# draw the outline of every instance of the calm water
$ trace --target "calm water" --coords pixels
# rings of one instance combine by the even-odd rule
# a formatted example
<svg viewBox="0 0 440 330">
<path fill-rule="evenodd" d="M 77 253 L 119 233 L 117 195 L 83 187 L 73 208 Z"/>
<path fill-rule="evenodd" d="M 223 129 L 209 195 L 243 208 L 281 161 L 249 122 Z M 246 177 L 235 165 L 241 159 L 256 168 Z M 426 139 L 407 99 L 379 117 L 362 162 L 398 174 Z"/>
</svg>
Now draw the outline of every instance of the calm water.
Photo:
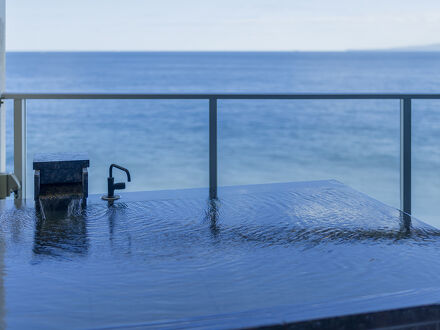
<svg viewBox="0 0 440 330">
<path fill-rule="evenodd" d="M 320 182 L 253 186 L 223 189 L 219 203 L 207 204 L 205 190 L 150 194 L 140 193 L 125 197 L 112 207 L 92 198 L 84 213 L 62 218 L 40 220 L 32 207 L 10 208 L 0 215 L 0 327 L 44 329 L 112 327 L 137 324 L 191 328 L 198 324 L 210 328 L 257 325 L 395 308 L 433 303 L 439 300 L 440 290 L 438 279 L 440 264 L 435 262 L 440 246 L 440 231 L 415 219 L 405 218 L 396 210 L 334 181 Z"/>
<path fill-rule="evenodd" d="M 440 92 L 440 53 L 354 53 L 8 53 L 7 58 L 7 90 L 17 92 L 111 92 L 134 93 L 239 92 L 262 93 L 299 92 Z M 219 106 L 219 184 L 227 185 L 278 182 L 335 178 L 391 205 L 399 207 L 399 101 L 220 101 Z M 127 186 L 130 191 L 196 187 L 206 187 L 208 182 L 208 115 L 206 101 L 28 101 L 28 142 L 29 160 L 37 152 L 87 151 L 91 157 L 90 192 L 103 192 L 106 188 L 107 166 L 113 162 L 126 166 L 133 173 L 133 183 Z M 414 215 L 439 227 L 440 199 L 440 101 L 416 101 L 413 108 Z M 12 149 L 8 148 L 9 166 L 12 166 Z M 29 162 L 29 180 L 32 180 L 31 162 Z"/>
</svg>

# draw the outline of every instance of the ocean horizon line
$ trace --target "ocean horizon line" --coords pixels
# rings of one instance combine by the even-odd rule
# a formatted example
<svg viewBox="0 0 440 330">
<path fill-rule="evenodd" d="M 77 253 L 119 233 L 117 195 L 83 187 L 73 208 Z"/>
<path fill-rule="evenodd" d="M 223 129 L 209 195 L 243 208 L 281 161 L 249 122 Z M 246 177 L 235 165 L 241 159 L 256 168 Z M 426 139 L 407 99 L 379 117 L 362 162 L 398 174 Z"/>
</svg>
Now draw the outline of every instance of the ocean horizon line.
<svg viewBox="0 0 440 330">
<path fill-rule="evenodd" d="M 199 53 L 201 54 L 218 53 L 252 54 L 259 53 L 263 54 L 265 53 L 269 54 L 284 53 L 300 53 L 307 54 L 314 53 L 329 54 L 336 53 L 334 54 L 349 53 L 438 53 L 440 50 L 397 50 L 393 49 L 375 50 L 370 50 L 366 49 L 366 50 L 304 50 L 273 50 L 269 51 L 265 50 L 201 50 L 194 51 L 182 50 L 10 50 L 5 53 L 17 54 L 18 53 L 125 53 L 129 54 L 138 53 L 158 53 L 156 54 L 165 53 L 182 53 L 195 54 Z"/>
</svg>

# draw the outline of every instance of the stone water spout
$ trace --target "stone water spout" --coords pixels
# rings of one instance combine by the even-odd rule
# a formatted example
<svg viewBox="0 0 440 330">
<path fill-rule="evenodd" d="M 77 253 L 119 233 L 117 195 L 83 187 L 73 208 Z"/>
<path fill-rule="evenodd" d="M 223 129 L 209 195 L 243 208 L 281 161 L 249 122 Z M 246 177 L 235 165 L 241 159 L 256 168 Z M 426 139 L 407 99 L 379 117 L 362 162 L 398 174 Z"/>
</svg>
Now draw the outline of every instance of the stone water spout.
<svg viewBox="0 0 440 330">
<path fill-rule="evenodd" d="M 36 154 L 33 161 L 34 177 L 34 198 L 36 207 L 40 212 L 42 218 L 46 218 L 49 214 L 54 214 L 58 217 L 73 212 L 77 209 L 85 206 L 88 195 L 88 175 L 89 159 L 87 154 L 55 153 L 49 154 Z"/>
</svg>

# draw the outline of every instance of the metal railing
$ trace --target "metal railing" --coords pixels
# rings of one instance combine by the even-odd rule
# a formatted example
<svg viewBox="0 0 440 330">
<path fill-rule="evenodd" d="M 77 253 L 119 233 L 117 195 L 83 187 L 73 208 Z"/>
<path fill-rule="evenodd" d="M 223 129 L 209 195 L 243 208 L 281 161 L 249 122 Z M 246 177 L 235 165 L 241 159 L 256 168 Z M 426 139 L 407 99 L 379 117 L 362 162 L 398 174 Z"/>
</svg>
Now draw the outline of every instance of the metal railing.
<svg viewBox="0 0 440 330">
<path fill-rule="evenodd" d="M 64 94 L 4 93 L 2 99 L 14 99 L 14 173 L 21 183 L 21 190 L 18 198 L 26 198 L 26 99 L 55 100 L 83 100 L 87 99 L 102 100 L 190 100 L 207 100 L 209 104 L 209 198 L 216 199 L 218 187 L 217 172 L 217 110 L 218 100 L 400 100 L 400 209 L 411 215 L 411 124 L 412 100 L 416 99 L 431 100 L 440 99 L 440 94 L 308 94 Z"/>
</svg>

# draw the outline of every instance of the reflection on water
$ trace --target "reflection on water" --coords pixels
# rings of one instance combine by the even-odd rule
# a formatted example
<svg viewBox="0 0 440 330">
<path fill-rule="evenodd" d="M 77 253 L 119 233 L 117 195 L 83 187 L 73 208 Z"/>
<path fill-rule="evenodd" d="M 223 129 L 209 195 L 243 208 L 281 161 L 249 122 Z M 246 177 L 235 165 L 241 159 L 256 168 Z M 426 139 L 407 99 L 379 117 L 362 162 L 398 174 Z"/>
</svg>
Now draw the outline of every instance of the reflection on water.
<svg viewBox="0 0 440 330">
<path fill-rule="evenodd" d="M 4 278 L 4 274 L 5 270 L 4 263 L 5 241 L 0 227 L 0 329 L 6 329 L 5 316 L 5 297 Z"/>
<path fill-rule="evenodd" d="M 405 233 L 406 236 L 410 236 L 411 232 L 411 216 L 403 212 L 402 211 L 400 215 L 401 217 L 401 227 L 400 231 L 401 233 Z"/>
<path fill-rule="evenodd" d="M 56 257 L 68 258 L 70 254 L 79 255 L 86 255 L 88 251 L 88 244 L 86 218 L 78 210 L 75 203 L 71 203 L 66 210 L 54 210 L 50 211 L 46 210 L 44 218 L 38 212 L 35 224 L 35 232 L 33 252 L 37 255 L 46 255 Z"/>
<path fill-rule="evenodd" d="M 131 238 L 130 231 L 126 229 L 130 219 L 128 218 L 126 213 L 127 205 L 123 203 L 120 204 L 108 203 L 108 211 L 105 213 L 108 218 L 109 236 L 110 246 L 112 252 L 118 254 L 131 254 Z M 117 233 L 115 236 L 115 231 Z"/>
<path fill-rule="evenodd" d="M 14 327 L 26 327 L 36 324 L 44 328 L 56 328 L 66 324 L 77 328 L 149 323 L 261 309 L 284 305 L 310 306 L 313 311 L 326 302 L 341 302 L 338 313 L 350 313 L 353 304 L 341 303 L 350 299 L 367 302 L 376 297 L 375 308 L 380 308 L 381 297 L 398 292 L 420 292 L 439 287 L 438 276 L 440 264 L 435 262 L 440 248 L 440 231 L 336 182 L 323 182 L 276 185 L 267 191 L 261 188 L 231 189 L 222 192 L 220 201 L 207 201 L 204 194 L 190 193 L 184 198 L 165 198 L 136 202 L 120 201 L 111 206 L 104 203 L 90 204 L 82 213 L 45 219 L 37 218 L 33 208 L 9 209 L 1 213 L 0 222 L 8 251 L 5 257 L 7 302 L 6 322 Z M 263 323 L 267 314 L 258 312 L 255 316 Z M 416 303 L 429 303 L 423 294 Z M 396 300 L 391 307 L 399 307 L 400 300 Z"/>
<path fill-rule="evenodd" d="M 219 217 L 219 204 L 220 204 L 219 200 L 215 199 L 216 200 L 208 200 L 207 205 L 206 215 L 206 219 L 209 223 L 210 225 L 209 227 L 213 238 L 217 238 L 220 232 L 220 230 L 218 225 Z"/>
</svg>

